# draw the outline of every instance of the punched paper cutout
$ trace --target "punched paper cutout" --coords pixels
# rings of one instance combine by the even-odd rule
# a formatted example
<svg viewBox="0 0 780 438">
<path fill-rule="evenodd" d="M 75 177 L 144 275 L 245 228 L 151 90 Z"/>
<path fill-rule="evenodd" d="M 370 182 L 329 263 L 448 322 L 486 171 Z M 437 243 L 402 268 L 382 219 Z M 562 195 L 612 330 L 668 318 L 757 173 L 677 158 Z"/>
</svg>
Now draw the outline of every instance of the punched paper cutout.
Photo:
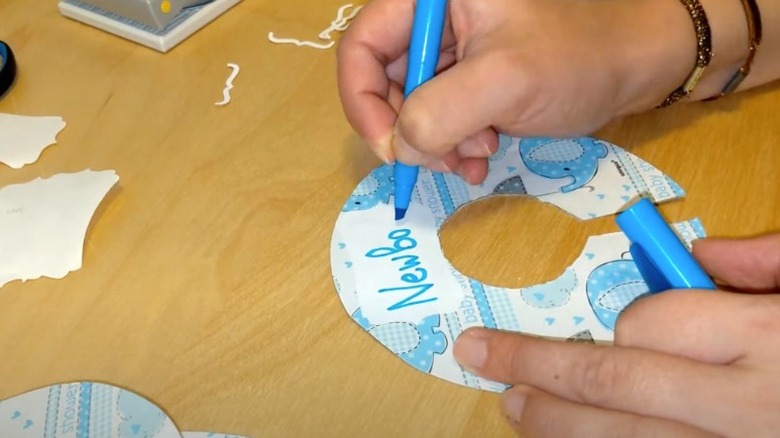
<svg viewBox="0 0 780 438">
<path fill-rule="evenodd" d="M 240 70 L 240 65 L 233 63 L 228 63 L 227 67 L 231 69 L 231 73 L 226 80 L 225 85 L 223 89 L 223 100 L 215 103 L 216 106 L 223 106 L 231 102 L 232 98 L 230 92 L 234 87 L 233 82 Z"/>
<path fill-rule="evenodd" d="M 492 391 L 503 391 L 507 386 L 471 375 L 460 368 L 452 354 L 453 341 L 467 328 L 480 326 L 576 342 L 612 342 L 616 316 L 632 301 L 649 291 L 628 253 L 629 242 L 622 232 L 589 238 L 579 258 L 556 279 L 545 284 L 515 289 L 490 286 L 461 274 L 444 257 L 438 235 L 441 225 L 463 205 L 490 196 L 530 196 L 557 206 L 581 220 L 614 214 L 639 193 L 659 203 L 684 196 L 684 192 L 674 181 L 644 161 L 614 145 L 591 138 L 558 139 L 501 137 L 499 150 L 490 160 L 490 170 L 484 185 L 470 186 L 457 176 L 421 169 L 406 220 L 395 222 L 392 201 L 392 166 L 377 167 L 361 182 L 344 205 L 335 226 L 331 247 L 332 272 L 338 294 L 348 314 L 365 330 L 412 367 L 454 383 Z M 674 224 L 679 235 L 687 242 L 705 235 L 699 220 Z"/>
<path fill-rule="evenodd" d="M 238 436 L 204 432 L 180 432 L 171 419 L 158 407 L 148 400 L 130 391 L 106 384 L 89 382 L 74 382 L 37 389 L 0 402 L 0 432 L 16 438 L 209 438 L 243 438 Z"/>
<path fill-rule="evenodd" d="M 301 40 L 293 38 L 281 38 L 275 35 L 274 32 L 269 32 L 268 37 L 269 41 L 276 44 L 289 44 L 301 47 L 308 47 L 321 50 L 327 50 L 335 45 L 335 41 L 332 40 L 331 34 L 336 31 L 343 32 L 347 30 L 352 19 L 354 19 L 363 6 L 354 6 L 351 4 L 345 4 L 338 9 L 337 16 L 335 20 L 331 22 L 330 26 L 319 34 L 318 38 L 323 41 L 329 41 L 326 43 Z M 345 12 L 350 9 L 352 11 L 348 14 Z"/>
<path fill-rule="evenodd" d="M 61 117 L 38 117 L 22 116 L 0 113 L 0 161 L 12 168 L 18 169 L 37 160 L 45 148 L 55 143 L 57 134 L 64 129 L 66 124 Z"/>
<path fill-rule="evenodd" d="M 77 173 L 55 175 L 47 179 L 39 178 L 26 183 L 6 186 L 0 189 L 0 287 L 11 281 L 36 279 L 43 276 L 60 279 L 81 267 L 83 243 L 87 229 L 94 212 L 109 190 L 119 179 L 114 170 L 100 171 L 87 170 Z"/>
</svg>

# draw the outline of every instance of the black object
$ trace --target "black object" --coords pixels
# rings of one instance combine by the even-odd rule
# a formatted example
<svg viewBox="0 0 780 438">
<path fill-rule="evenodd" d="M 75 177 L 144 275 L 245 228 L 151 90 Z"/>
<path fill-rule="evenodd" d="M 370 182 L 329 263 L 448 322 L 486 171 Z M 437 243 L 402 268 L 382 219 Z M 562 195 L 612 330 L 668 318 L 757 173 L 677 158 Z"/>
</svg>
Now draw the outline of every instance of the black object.
<svg viewBox="0 0 780 438">
<path fill-rule="evenodd" d="M 5 42 L 1 41 L 0 42 L 0 99 L 10 89 L 14 81 L 16 74 L 16 62 L 11 48 Z"/>
</svg>

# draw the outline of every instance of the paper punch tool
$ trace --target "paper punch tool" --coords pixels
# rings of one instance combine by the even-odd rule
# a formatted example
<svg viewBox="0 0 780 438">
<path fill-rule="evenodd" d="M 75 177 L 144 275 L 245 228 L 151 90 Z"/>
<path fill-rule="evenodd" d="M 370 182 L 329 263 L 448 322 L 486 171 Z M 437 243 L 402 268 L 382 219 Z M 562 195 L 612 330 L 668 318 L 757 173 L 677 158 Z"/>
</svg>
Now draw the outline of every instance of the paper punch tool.
<svg viewBox="0 0 780 438">
<path fill-rule="evenodd" d="M 630 252 L 638 269 L 648 286 L 651 294 L 671 289 L 716 289 L 716 285 L 694 258 L 685 245 L 649 199 L 642 198 L 627 209 L 617 215 L 616 222 L 631 243 Z"/>
<path fill-rule="evenodd" d="M 242 0 L 59 0 L 59 10 L 62 15 L 162 52 L 166 52 L 177 45 L 228 10 Z"/>
<path fill-rule="evenodd" d="M 0 98 L 2 98 L 9 90 L 13 84 L 16 74 L 16 62 L 12 51 L 9 45 L 2 41 L 0 41 Z"/>
</svg>

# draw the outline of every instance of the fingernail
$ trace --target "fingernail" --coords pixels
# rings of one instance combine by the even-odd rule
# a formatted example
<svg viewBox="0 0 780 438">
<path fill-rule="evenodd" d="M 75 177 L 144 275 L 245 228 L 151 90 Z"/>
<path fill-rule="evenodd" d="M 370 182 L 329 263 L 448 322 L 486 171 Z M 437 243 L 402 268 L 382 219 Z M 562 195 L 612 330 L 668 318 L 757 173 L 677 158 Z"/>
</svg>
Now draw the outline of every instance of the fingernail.
<svg viewBox="0 0 780 438">
<path fill-rule="evenodd" d="M 483 142 L 484 149 L 486 154 L 486 157 L 488 157 L 492 156 L 495 152 L 487 142 Z"/>
<path fill-rule="evenodd" d="M 472 137 L 465 140 L 459 145 L 458 150 L 462 156 L 467 157 L 486 157 L 491 155 L 490 149 L 487 143 L 476 137 Z"/>
<path fill-rule="evenodd" d="M 473 374 L 476 374 L 475 371 L 483 366 L 486 361 L 488 353 L 488 348 L 487 341 L 484 337 L 485 333 L 481 330 L 471 330 L 464 332 L 457 340 L 453 352 L 456 359 L 461 366 Z"/>
<path fill-rule="evenodd" d="M 482 152 L 481 157 L 488 157 L 492 155 L 493 153 L 489 145 L 486 141 L 482 140 L 478 140 L 478 146 L 479 148 Z"/>
<path fill-rule="evenodd" d="M 527 394 L 514 389 L 504 394 L 502 398 L 502 407 L 505 415 L 510 418 L 510 420 L 516 423 L 520 422 L 526 400 Z"/>
<path fill-rule="evenodd" d="M 370 142 L 370 146 L 374 153 L 386 164 L 392 164 L 393 160 L 391 151 L 392 149 L 392 135 Z"/>
</svg>

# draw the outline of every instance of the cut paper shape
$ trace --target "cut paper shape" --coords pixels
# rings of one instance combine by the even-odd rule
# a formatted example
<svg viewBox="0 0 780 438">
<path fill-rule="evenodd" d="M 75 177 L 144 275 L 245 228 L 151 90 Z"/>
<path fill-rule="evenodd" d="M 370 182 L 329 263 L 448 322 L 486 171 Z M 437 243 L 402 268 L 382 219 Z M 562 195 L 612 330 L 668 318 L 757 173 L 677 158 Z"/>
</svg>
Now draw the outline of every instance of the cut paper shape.
<svg viewBox="0 0 780 438">
<path fill-rule="evenodd" d="M 227 104 L 231 101 L 231 96 L 230 92 L 233 88 L 233 81 L 236 77 L 240 70 L 240 66 L 231 62 L 226 65 L 232 70 L 229 76 L 226 81 L 225 86 L 223 90 L 223 100 L 214 104 L 217 106 L 223 106 Z"/>
<path fill-rule="evenodd" d="M 51 145 L 56 143 L 56 136 L 65 128 L 66 124 L 61 117 L 43 117 L 23 116 L 0 113 L 0 161 L 12 168 L 17 169 L 34 162 L 39 158 L 44 149 Z"/>
<path fill-rule="evenodd" d="M 335 31 L 343 32 L 347 30 L 349 26 L 349 22 L 357 16 L 363 6 L 359 6 L 355 7 L 351 4 L 345 4 L 338 9 L 336 19 L 331 22 L 331 26 L 320 33 L 318 37 L 323 40 L 331 40 L 331 34 Z M 352 10 L 347 16 L 346 11 L 352 8 Z"/>
<path fill-rule="evenodd" d="M 204 432 L 180 432 L 171 419 L 157 406 L 148 400 L 128 390 L 106 384 L 90 382 L 73 382 L 53 385 L 28 392 L 0 402 L 0 431 L 6 436 L 17 438 L 209 438 L 244 438 L 239 436 Z"/>
<path fill-rule="evenodd" d="M 308 47 L 323 50 L 327 50 L 335 45 L 331 35 L 334 31 L 345 32 L 349 26 L 349 22 L 356 16 L 363 6 L 359 6 L 355 7 L 351 4 L 346 4 L 339 8 L 336 19 L 332 21 L 330 27 L 322 31 L 317 37 L 321 40 L 329 42 L 323 43 L 308 41 L 304 41 L 292 38 L 281 38 L 276 36 L 273 32 L 269 32 L 268 37 L 269 41 L 278 44 L 290 44 L 302 47 Z M 345 12 L 351 8 L 353 10 L 348 14 Z"/>
<path fill-rule="evenodd" d="M 55 175 L 47 179 L 39 178 L 26 183 L 6 186 L 0 189 L 0 287 L 14 280 L 26 281 L 44 276 L 55 279 L 60 279 L 81 267 L 83 245 L 87 229 L 94 212 L 107 193 L 119 179 L 114 170 L 98 171 L 86 170 L 76 173 Z"/>
<path fill-rule="evenodd" d="M 308 47 L 321 50 L 326 50 L 334 46 L 336 42 L 332 41 L 325 43 L 320 43 L 309 41 L 304 41 L 292 38 L 282 38 L 275 36 L 273 32 L 269 32 L 268 36 L 268 40 L 276 44 L 288 44 L 295 45 L 299 47 Z"/>
<path fill-rule="evenodd" d="M 555 339 L 586 338 L 599 343 L 612 343 L 615 318 L 629 303 L 647 291 L 644 282 L 636 283 L 627 238 L 621 233 L 590 237 L 575 262 L 554 281 L 524 288 L 511 289 L 484 284 L 457 271 L 444 256 L 438 234 L 445 221 L 466 204 L 492 196 L 526 196 L 550 203 L 582 220 L 614 214 L 626 204 L 620 196 L 647 196 L 657 203 L 681 197 L 685 193 L 672 180 L 646 162 L 612 144 L 592 138 L 557 139 L 541 138 L 524 139 L 501 136 L 498 151 L 491 159 L 486 183 L 473 187 L 454 175 L 437 173 L 421 168 L 406 220 L 394 222 L 392 167 L 388 165 L 373 170 L 357 187 L 343 206 L 333 233 L 331 247 L 331 268 L 338 295 L 351 318 L 403 361 L 424 372 L 458 384 L 491 391 L 503 391 L 507 386 L 472 375 L 459 367 L 452 354 L 452 345 L 460 333 L 471 327 L 487 327 Z M 705 234 L 698 219 L 674 224 L 677 233 L 686 243 Z"/>
</svg>

